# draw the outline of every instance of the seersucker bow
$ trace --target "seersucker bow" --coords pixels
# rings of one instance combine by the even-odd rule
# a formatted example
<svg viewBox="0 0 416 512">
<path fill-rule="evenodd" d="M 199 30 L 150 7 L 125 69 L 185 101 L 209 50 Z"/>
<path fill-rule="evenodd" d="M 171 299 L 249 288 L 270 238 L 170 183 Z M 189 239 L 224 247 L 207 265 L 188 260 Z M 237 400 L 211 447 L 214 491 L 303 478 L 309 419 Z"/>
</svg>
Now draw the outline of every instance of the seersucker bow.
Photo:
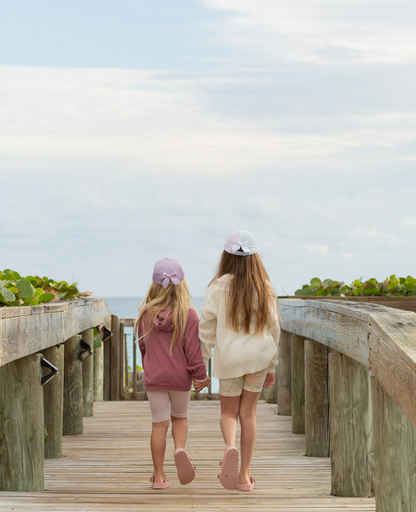
<svg viewBox="0 0 416 512">
<path fill-rule="evenodd" d="M 235 239 L 233 243 L 232 248 L 233 253 L 235 253 L 240 249 L 242 249 L 244 253 L 246 253 L 250 252 L 249 245 L 249 241 L 241 242 L 237 239 Z"/>
<path fill-rule="evenodd" d="M 171 280 L 173 284 L 178 285 L 180 284 L 180 281 L 176 273 L 166 274 L 168 273 L 163 272 L 164 281 L 163 281 L 162 285 L 165 289 L 169 284 Z"/>
</svg>

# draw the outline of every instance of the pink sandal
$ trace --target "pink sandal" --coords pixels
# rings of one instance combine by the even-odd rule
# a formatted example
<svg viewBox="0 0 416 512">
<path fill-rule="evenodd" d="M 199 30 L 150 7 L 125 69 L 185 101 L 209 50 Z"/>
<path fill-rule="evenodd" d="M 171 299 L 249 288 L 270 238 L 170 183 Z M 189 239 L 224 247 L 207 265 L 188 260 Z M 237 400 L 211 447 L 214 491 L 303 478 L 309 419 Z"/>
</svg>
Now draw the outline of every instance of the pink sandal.
<svg viewBox="0 0 416 512">
<path fill-rule="evenodd" d="M 170 482 L 168 478 L 164 474 L 165 478 L 164 482 L 157 482 L 153 481 L 155 480 L 154 474 L 150 479 L 151 485 L 153 489 L 165 489 L 169 487 L 170 487 Z"/>
<path fill-rule="evenodd" d="M 179 448 L 174 451 L 174 458 L 178 476 L 179 480 L 182 485 L 188 484 L 194 480 L 195 476 L 195 466 L 192 465 L 191 460 L 188 456 L 186 452 L 183 448 Z"/>
<path fill-rule="evenodd" d="M 221 471 L 218 477 L 222 486 L 227 489 L 232 490 L 237 488 L 238 484 L 238 451 L 236 447 L 230 445 L 225 451 L 223 459 L 220 463 L 221 467 Z"/>
<path fill-rule="evenodd" d="M 254 478 L 251 475 L 250 477 L 250 483 L 242 484 L 238 483 L 238 490 L 243 491 L 252 491 L 256 482 Z"/>
</svg>

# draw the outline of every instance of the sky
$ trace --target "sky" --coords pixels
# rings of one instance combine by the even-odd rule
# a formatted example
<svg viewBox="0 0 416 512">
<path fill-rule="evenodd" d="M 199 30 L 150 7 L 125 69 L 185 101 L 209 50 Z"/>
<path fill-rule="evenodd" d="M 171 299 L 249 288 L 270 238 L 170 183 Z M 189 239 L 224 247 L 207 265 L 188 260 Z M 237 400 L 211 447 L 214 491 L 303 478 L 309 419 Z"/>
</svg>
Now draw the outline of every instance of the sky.
<svg viewBox="0 0 416 512">
<path fill-rule="evenodd" d="M 150 283 L 154 261 L 167 256 L 180 260 L 194 296 L 203 296 L 220 257 L 227 233 L 240 228 L 251 230 L 278 295 L 291 294 L 315 276 L 350 282 L 357 278 L 416 275 L 416 95 L 416 3 L 410 0 L 120 0 L 0 0 L 0 268 L 78 282 L 81 290 L 92 290 L 96 296 L 144 296 Z"/>
</svg>

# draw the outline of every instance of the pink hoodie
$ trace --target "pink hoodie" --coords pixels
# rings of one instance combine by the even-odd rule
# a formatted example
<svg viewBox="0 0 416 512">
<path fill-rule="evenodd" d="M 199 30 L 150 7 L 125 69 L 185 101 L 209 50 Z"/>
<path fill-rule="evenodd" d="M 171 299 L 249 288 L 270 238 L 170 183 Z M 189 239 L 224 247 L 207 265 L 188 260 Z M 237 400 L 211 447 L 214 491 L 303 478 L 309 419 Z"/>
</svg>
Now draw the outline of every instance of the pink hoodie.
<svg viewBox="0 0 416 512">
<path fill-rule="evenodd" d="M 198 317 L 194 309 L 189 309 L 184 337 L 179 330 L 178 339 L 172 350 L 172 356 L 170 352 L 170 344 L 173 330 L 172 319 L 172 312 L 168 312 L 164 318 L 158 317 L 153 328 L 144 340 L 140 340 L 139 346 L 142 356 L 144 371 L 144 382 L 146 389 L 150 391 L 157 390 L 190 391 L 192 384 L 192 377 L 202 381 L 206 376 L 206 371 L 199 344 L 198 329 Z M 146 313 L 138 325 L 138 339 L 148 330 Z"/>
</svg>

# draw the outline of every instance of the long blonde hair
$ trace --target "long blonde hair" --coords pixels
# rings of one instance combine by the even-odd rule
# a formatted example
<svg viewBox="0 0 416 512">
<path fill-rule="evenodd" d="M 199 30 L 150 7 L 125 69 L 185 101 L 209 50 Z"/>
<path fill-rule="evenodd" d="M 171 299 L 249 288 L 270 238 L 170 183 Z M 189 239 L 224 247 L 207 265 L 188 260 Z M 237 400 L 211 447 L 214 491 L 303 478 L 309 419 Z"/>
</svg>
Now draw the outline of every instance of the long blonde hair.
<svg viewBox="0 0 416 512">
<path fill-rule="evenodd" d="M 271 308 L 278 308 L 278 301 L 276 293 L 270 283 L 270 279 L 261 259 L 257 253 L 247 256 L 236 256 L 223 250 L 216 275 L 210 284 L 225 274 L 233 275 L 230 285 L 227 303 L 227 316 L 230 327 L 237 332 L 243 330 L 245 334 L 250 334 L 250 326 L 254 315 L 255 318 L 255 334 L 262 334 L 265 328 L 270 322 Z"/>
<path fill-rule="evenodd" d="M 186 280 L 184 278 L 179 285 L 169 285 L 165 288 L 161 285 L 152 282 L 147 293 L 145 298 L 139 306 L 138 310 L 138 314 L 134 324 L 134 332 L 137 333 L 139 323 L 145 314 L 147 313 L 148 330 L 138 339 L 139 342 L 145 339 L 153 329 L 156 318 L 163 312 L 172 311 L 172 321 L 173 329 L 170 347 L 170 352 L 172 355 L 172 350 L 176 342 L 181 346 L 182 341 L 179 337 L 179 331 L 183 337 L 187 324 L 187 318 L 189 309 L 195 309 L 193 304 L 191 298 Z"/>
</svg>

